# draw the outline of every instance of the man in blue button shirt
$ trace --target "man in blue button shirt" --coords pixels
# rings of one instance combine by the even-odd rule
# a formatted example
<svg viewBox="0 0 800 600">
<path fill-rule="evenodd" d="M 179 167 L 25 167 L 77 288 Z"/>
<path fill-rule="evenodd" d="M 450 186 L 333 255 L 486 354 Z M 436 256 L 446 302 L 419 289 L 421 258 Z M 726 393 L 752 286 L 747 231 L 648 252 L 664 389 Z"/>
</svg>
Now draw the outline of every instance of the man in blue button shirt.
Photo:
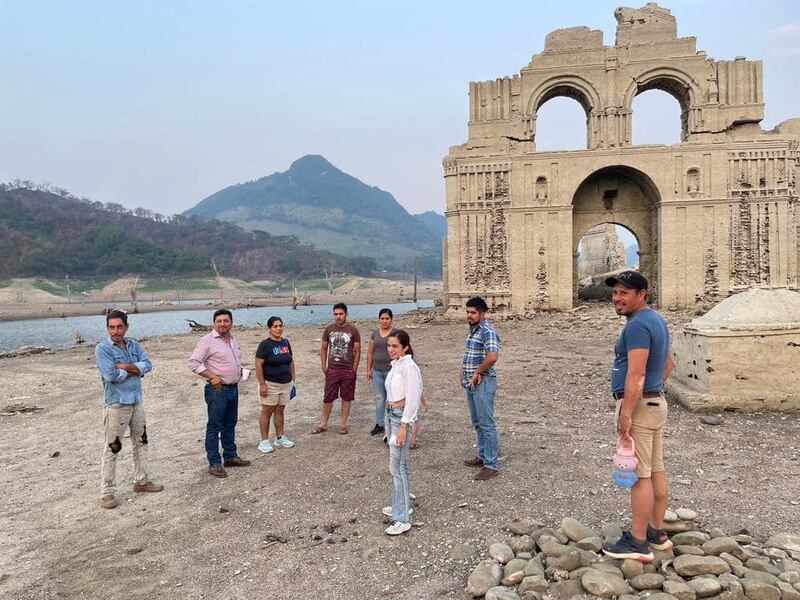
<svg viewBox="0 0 800 600">
<path fill-rule="evenodd" d="M 494 400 L 496 389 L 496 371 L 495 364 L 499 358 L 500 342 L 496 330 L 490 326 L 486 318 L 488 307 L 483 298 L 473 297 L 466 302 L 466 316 L 469 328 L 466 338 L 459 380 L 466 391 L 467 402 L 473 427 L 477 436 L 476 457 L 464 461 L 467 466 L 481 467 L 474 479 L 481 481 L 489 479 L 498 474 L 498 463 L 499 441 L 494 416 Z"/>
<path fill-rule="evenodd" d="M 149 480 L 146 471 L 147 436 L 145 415 L 142 403 L 141 377 L 152 370 L 152 364 L 139 343 L 125 336 L 128 329 L 127 313 L 115 309 L 106 316 L 108 338 L 100 342 L 95 349 L 96 365 L 101 375 L 104 391 L 104 419 L 105 441 L 102 463 L 102 477 L 101 508 L 112 509 L 118 506 L 114 494 L 116 487 L 116 458 L 122 447 L 121 439 L 129 427 L 133 446 L 134 478 L 133 492 L 160 492 L 164 487 Z"/>
</svg>

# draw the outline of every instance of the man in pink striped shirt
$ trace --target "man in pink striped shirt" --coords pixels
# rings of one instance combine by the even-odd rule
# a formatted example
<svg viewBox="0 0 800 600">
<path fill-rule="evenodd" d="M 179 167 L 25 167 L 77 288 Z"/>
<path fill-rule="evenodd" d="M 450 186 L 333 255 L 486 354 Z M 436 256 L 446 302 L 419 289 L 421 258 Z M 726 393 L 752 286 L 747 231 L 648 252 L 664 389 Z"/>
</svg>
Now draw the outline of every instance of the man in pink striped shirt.
<svg viewBox="0 0 800 600">
<path fill-rule="evenodd" d="M 235 337 L 231 332 L 233 320 L 231 311 L 223 308 L 215 312 L 213 316 L 214 329 L 199 340 L 188 362 L 188 366 L 191 370 L 207 380 L 204 390 L 204 395 L 208 412 L 205 441 L 205 447 L 209 464 L 208 470 L 211 475 L 221 478 L 228 477 L 224 467 L 242 467 L 251 465 L 249 461 L 238 456 L 235 443 L 235 427 L 238 417 L 238 385 L 241 375 L 241 350 Z M 219 449 L 220 441 L 223 451 L 221 456 Z"/>
</svg>

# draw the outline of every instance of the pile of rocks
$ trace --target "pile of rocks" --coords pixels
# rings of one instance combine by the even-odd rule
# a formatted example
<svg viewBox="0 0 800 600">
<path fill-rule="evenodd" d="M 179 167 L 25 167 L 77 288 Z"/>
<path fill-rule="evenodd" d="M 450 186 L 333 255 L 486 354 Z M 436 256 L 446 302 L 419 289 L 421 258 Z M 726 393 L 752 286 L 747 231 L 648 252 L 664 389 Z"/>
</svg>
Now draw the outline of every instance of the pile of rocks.
<svg viewBox="0 0 800 600">
<path fill-rule="evenodd" d="M 511 536 L 488 540 L 488 559 L 481 561 L 469 576 L 466 591 L 469 597 L 491 600 L 541 600 L 548 597 L 557 600 L 590 596 L 602 598 L 665 600 L 800 600 L 800 534 L 778 533 L 759 545 L 745 530 L 731 537 L 718 529 L 700 530 L 695 511 L 681 509 L 668 513 L 666 523 L 674 549 L 654 552 L 655 558 L 651 563 L 611 559 L 600 552 L 603 542 L 617 540 L 622 531 L 620 524 L 609 524 L 597 532 L 573 518 L 565 518 L 557 530 L 529 519 L 515 520 L 507 526 Z"/>
</svg>

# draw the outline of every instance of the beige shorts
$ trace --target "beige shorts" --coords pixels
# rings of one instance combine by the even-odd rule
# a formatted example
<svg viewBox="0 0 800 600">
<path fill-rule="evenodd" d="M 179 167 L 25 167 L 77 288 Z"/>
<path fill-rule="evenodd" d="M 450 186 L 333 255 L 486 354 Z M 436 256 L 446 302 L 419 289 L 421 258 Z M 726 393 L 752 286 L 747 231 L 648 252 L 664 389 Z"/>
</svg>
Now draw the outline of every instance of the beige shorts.
<svg viewBox="0 0 800 600">
<path fill-rule="evenodd" d="M 668 410 L 665 397 L 662 393 L 659 397 L 653 397 L 641 398 L 634 408 L 632 415 L 631 437 L 633 438 L 635 446 L 635 454 L 638 460 L 636 472 L 639 478 L 649 478 L 653 472 L 663 472 L 665 468 L 663 457 L 663 428 L 666 421 Z M 615 413 L 618 417 L 622 402 L 621 398 L 617 403 Z"/>
<path fill-rule="evenodd" d="M 267 406 L 275 406 L 279 405 L 284 406 L 288 403 L 291 390 L 294 384 L 293 382 L 283 383 L 274 383 L 266 380 L 267 392 L 267 397 L 260 396 L 260 404 Z"/>
</svg>

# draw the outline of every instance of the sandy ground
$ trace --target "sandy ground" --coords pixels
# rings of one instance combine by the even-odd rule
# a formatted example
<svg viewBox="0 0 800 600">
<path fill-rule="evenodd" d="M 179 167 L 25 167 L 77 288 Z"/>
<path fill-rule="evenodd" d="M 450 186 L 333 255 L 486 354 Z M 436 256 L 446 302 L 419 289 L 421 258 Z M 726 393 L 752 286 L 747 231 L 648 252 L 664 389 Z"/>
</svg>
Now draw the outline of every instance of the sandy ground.
<svg viewBox="0 0 800 600">
<path fill-rule="evenodd" d="M 106 306 L 131 311 L 130 292 L 133 278 L 121 278 L 103 288 L 87 295 L 82 302 L 80 295 L 74 295 L 71 303 L 61 297 L 36 288 L 30 279 L 14 279 L 9 286 L 0 289 L 0 321 L 71 316 L 100 315 Z M 209 301 L 201 304 L 180 304 L 176 299 L 176 292 L 164 291 L 152 294 L 143 292 L 138 294 L 138 312 L 206 310 L 210 304 L 230 307 L 291 305 L 291 293 L 266 295 L 263 291 L 241 280 L 223 278 L 223 290 L 196 290 L 183 292 L 181 297 Z M 413 284 L 409 281 L 355 277 L 335 287 L 334 295 L 325 290 L 316 290 L 310 293 L 312 304 L 323 304 L 341 301 L 354 304 L 387 303 L 409 300 L 413 294 Z M 430 299 L 442 296 L 442 281 L 425 281 L 418 284 L 418 298 Z M 301 287 L 298 291 L 298 298 L 302 297 L 304 291 Z"/>
<path fill-rule="evenodd" d="M 568 314 L 542 314 L 530 319 L 496 322 L 503 342 L 496 409 L 501 439 L 501 475 L 487 482 L 475 482 L 462 460 L 473 455 L 474 436 L 456 378 L 466 325 L 409 316 L 396 323 L 409 328 L 433 408 L 423 419 L 419 448 L 411 453 L 411 484 L 419 499 L 413 531 L 397 538 L 386 537 L 380 508 L 389 502 L 388 450 L 369 434 L 374 412 L 371 390 L 361 374 L 348 435 L 307 433 L 317 421 L 323 381 L 318 362 L 319 328 L 292 328 L 287 331 L 296 353 L 299 395 L 287 409 L 287 432 L 298 446 L 263 456 L 256 450 L 258 402 L 254 380 L 243 385 L 237 439 L 241 455 L 254 460 L 251 468 L 233 469 L 225 481 L 207 475 L 203 449 L 205 412 L 200 381 L 184 366 L 197 335 L 164 336 L 143 342 L 156 368 L 144 381 L 152 478 L 167 487 L 161 494 L 133 495 L 129 440 L 118 463 L 119 508 L 108 512 L 98 508 L 101 437 L 101 390 L 90 347 L 0 362 L 0 408 L 18 402 L 45 410 L 0 418 L 0 468 L 3 500 L 0 515 L 0 596 L 4 598 L 249 598 L 403 599 L 463 598 L 466 576 L 478 561 L 487 538 L 497 536 L 512 518 L 529 516 L 555 526 L 568 514 L 595 526 L 627 518 L 628 494 L 611 486 L 613 421 L 606 381 L 620 319 L 604 306 Z M 673 507 L 696 508 L 705 526 L 719 526 L 732 533 L 744 527 L 757 536 L 799 528 L 800 428 L 796 415 L 725 414 L 720 427 L 701 425 L 698 416 L 671 405 L 666 441 Z M 245 354 L 252 354 L 263 332 L 251 330 L 238 334 Z M 467 544 L 474 554 L 465 560 L 450 558 L 455 544 Z M 323 525 L 336 532 L 330 542 L 313 539 Z M 669 314 L 673 328 L 687 316 Z M 273 535 L 284 536 L 285 543 L 270 544 Z"/>
</svg>

